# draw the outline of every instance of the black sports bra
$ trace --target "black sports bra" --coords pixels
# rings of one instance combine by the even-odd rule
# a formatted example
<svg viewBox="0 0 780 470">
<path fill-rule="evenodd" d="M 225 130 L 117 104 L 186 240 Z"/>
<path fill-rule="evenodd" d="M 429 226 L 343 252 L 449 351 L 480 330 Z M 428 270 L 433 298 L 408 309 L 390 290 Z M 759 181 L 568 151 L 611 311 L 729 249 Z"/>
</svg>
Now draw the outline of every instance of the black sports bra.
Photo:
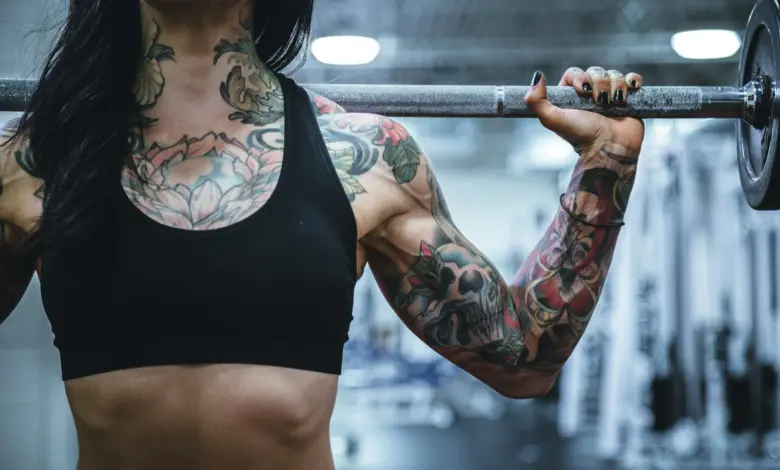
<svg viewBox="0 0 780 470">
<path fill-rule="evenodd" d="M 43 301 L 60 353 L 64 380 L 123 369 L 162 365 L 230 363 L 270 365 L 336 374 L 341 372 L 342 354 L 352 316 L 353 295 L 356 278 L 357 223 L 327 151 L 308 94 L 291 80 L 280 75 L 285 99 L 285 147 L 281 172 L 274 193 L 259 211 L 232 226 L 208 231 L 188 231 L 165 226 L 149 218 L 131 203 L 117 181 L 117 222 L 109 237 L 96 233 L 94 243 L 78 248 L 57 247 L 42 255 L 41 284 Z"/>
</svg>

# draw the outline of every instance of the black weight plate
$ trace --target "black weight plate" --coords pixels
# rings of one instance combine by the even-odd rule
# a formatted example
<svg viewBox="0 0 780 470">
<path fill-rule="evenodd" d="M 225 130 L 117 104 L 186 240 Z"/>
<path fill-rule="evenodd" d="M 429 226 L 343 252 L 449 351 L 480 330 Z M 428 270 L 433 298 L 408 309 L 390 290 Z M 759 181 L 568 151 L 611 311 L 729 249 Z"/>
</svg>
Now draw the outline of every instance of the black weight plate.
<svg viewBox="0 0 780 470">
<path fill-rule="evenodd" d="M 751 13 L 745 35 L 740 63 L 739 85 L 743 85 L 761 76 L 768 76 L 769 96 L 764 96 L 771 101 L 771 117 L 764 128 L 758 129 L 745 121 L 738 122 L 738 159 L 741 184 L 746 198 L 750 206 L 758 210 L 773 210 L 780 209 L 780 164 L 776 165 L 780 160 L 777 155 L 780 150 L 778 143 L 780 110 L 775 103 L 776 79 L 780 78 L 780 7 L 777 0 L 759 0 Z"/>
</svg>

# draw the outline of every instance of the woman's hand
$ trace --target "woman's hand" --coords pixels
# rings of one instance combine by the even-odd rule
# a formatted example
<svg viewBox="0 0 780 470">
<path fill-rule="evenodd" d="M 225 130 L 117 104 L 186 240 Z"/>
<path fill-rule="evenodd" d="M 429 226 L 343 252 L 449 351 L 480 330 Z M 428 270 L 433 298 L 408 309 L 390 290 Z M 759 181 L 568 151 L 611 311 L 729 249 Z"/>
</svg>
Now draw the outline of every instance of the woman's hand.
<svg viewBox="0 0 780 470">
<path fill-rule="evenodd" d="M 535 72 L 531 88 L 525 97 L 525 102 L 538 117 L 543 125 L 554 132 L 577 148 L 581 155 L 595 148 L 599 150 L 608 146 L 618 145 L 627 154 L 638 157 L 644 136 L 644 125 L 640 120 L 629 118 L 608 118 L 592 112 L 557 108 L 547 100 L 547 86 L 545 76 L 540 72 Z M 624 106 L 629 98 L 628 92 L 638 90 L 642 84 L 642 77 L 634 72 L 624 75 L 615 69 L 607 71 L 600 67 L 592 67 L 585 71 L 579 68 L 573 67 L 566 71 L 558 86 L 573 86 L 580 95 L 591 96 L 601 107 Z"/>
</svg>

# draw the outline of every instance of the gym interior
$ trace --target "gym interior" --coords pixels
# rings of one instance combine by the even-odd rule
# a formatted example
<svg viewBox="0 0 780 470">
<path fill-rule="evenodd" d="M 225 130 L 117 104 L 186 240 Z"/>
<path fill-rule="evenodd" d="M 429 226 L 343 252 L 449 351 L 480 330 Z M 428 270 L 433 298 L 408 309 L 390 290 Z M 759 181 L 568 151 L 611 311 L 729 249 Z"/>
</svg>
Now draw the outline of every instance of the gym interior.
<svg viewBox="0 0 780 470">
<path fill-rule="evenodd" d="M 752 210 L 742 191 L 738 158 L 739 119 L 669 119 L 649 119 L 637 179 L 606 288 L 586 333 L 548 397 L 530 400 L 507 400 L 435 354 L 407 329 L 388 306 L 368 270 L 356 286 L 354 311 L 331 431 L 334 456 L 338 470 L 681 469 L 780 468 L 780 297 L 780 213 Z M 527 85 L 535 69 L 543 71 L 552 83 L 570 66 L 597 66 L 642 74 L 645 86 L 739 86 L 740 52 L 754 0 L 550 0 L 543 2 L 508 0 L 316 0 L 314 27 L 315 41 L 305 64 L 293 77 L 300 83 L 454 85 Z M 430 156 L 457 226 L 511 279 L 550 223 L 577 157 L 571 148 L 532 119 L 402 118 Z M 41 303 L 39 282 L 34 278 L 24 298 L 0 331 L 0 470 L 73 470 L 77 457 L 75 430 L 61 382 L 58 357 Z M 66 12 L 67 0 L 0 0 L 0 78 L 34 78 L 58 22 Z M 335 36 L 358 36 L 370 39 L 347 46 L 327 40 Z M 14 112 L 0 112 L 0 122 L 13 118 Z"/>
</svg>

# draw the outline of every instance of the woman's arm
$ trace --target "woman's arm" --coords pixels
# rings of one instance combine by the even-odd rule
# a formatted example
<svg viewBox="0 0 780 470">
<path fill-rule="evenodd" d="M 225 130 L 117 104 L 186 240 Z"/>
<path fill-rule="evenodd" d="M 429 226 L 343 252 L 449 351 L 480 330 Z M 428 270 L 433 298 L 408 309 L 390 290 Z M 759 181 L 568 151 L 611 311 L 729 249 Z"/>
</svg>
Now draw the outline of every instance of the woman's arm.
<svg viewBox="0 0 780 470">
<path fill-rule="evenodd" d="M 19 194 L 28 190 L 34 190 L 36 197 L 40 198 L 40 185 L 35 182 L 29 173 L 29 150 L 23 138 L 11 140 L 15 131 L 13 121 L 0 128 L 0 325 L 12 313 L 28 286 L 34 271 L 34 260 L 22 260 L 16 252 L 26 235 L 22 229 L 10 222 L 15 219 L 15 211 L 19 210 Z"/>
<path fill-rule="evenodd" d="M 561 368 L 584 333 L 603 287 L 620 229 L 594 227 L 586 223 L 607 224 L 621 220 L 635 172 L 636 156 L 618 154 L 605 145 L 602 149 L 581 157 L 563 201 L 568 210 L 584 221 L 573 218 L 563 209 L 559 210 L 543 238 L 525 261 L 512 281 L 506 282 L 495 267 L 457 228 L 452 219 L 432 168 L 420 150 L 419 165 L 410 181 L 401 185 L 408 196 L 410 209 L 387 221 L 382 228 L 363 241 L 368 249 L 370 266 L 387 300 L 407 326 L 427 344 L 443 356 L 506 396 L 520 398 L 540 396 L 548 392 Z M 403 145 L 420 149 L 409 135 Z M 523 201 L 508 201 L 519 205 Z"/>
<path fill-rule="evenodd" d="M 383 139 L 380 160 L 407 197 L 405 208 L 364 241 L 368 248 L 370 265 L 387 299 L 409 328 L 433 349 L 505 396 L 519 398 L 545 395 L 585 331 L 605 283 L 633 182 L 644 132 L 642 123 L 633 119 L 610 120 L 594 113 L 556 108 L 546 98 L 546 82 L 542 73 L 536 73 L 525 101 L 545 126 L 573 145 L 580 155 L 570 184 L 552 224 L 511 282 L 507 283 L 492 264 L 455 226 L 431 167 L 419 146 L 401 125 L 385 118 L 380 127 L 392 131 L 393 139 Z M 574 87 L 580 94 L 591 95 L 603 106 L 625 104 L 629 91 L 641 87 L 641 76 L 591 66 L 587 71 L 572 67 L 564 75 L 559 85 Z M 506 204 L 523 204 L 523 201 L 510 201 Z"/>
</svg>

